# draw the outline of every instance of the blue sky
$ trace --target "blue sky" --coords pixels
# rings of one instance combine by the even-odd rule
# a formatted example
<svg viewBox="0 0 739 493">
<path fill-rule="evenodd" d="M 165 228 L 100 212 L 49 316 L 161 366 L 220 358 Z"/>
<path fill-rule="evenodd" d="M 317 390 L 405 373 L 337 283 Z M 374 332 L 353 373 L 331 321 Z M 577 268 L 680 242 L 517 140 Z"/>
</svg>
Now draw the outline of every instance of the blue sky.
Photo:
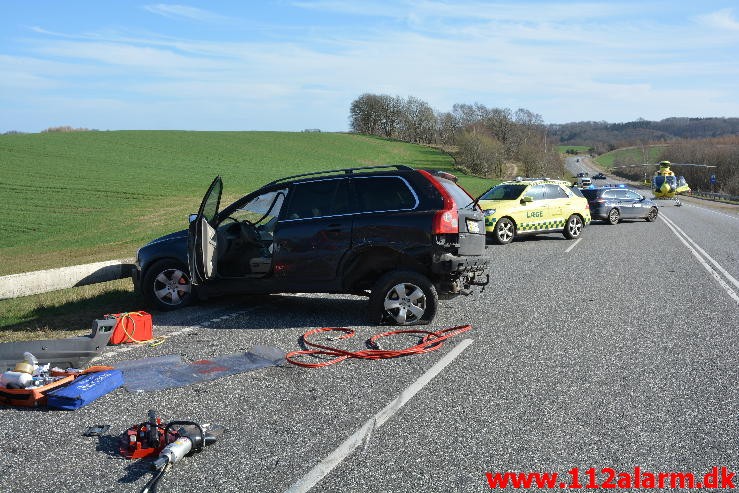
<svg viewBox="0 0 739 493">
<path fill-rule="evenodd" d="M 739 5 L 734 1 L 626 1 L 622 2 L 518 1 L 505 2 L 416 0 L 394 1 L 283 0 L 273 1 L 198 1 L 170 3 L 68 0 L 64 1 L 0 0 L 0 132 L 12 130 L 35 132 L 58 125 L 101 129 L 268 130 L 298 131 L 307 128 L 347 131 L 350 103 L 363 92 L 418 97 L 439 111 L 450 111 L 455 103 L 481 103 L 489 107 L 522 108 L 541 114 L 547 124 L 587 120 L 622 122 L 641 118 L 656 120 L 672 116 L 739 116 Z"/>
</svg>

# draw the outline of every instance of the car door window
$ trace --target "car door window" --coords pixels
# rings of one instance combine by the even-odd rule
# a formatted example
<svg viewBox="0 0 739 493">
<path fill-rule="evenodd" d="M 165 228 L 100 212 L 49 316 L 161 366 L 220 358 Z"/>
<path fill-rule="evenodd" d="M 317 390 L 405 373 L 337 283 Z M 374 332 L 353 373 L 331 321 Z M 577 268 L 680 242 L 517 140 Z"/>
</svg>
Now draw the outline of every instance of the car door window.
<svg viewBox="0 0 739 493">
<path fill-rule="evenodd" d="M 284 202 L 287 193 L 287 189 L 281 189 L 256 196 L 230 214 L 230 217 L 240 222 L 246 221 L 257 226 L 272 222 L 277 217 L 278 217 Z"/>
<path fill-rule="evenodd" d="M 535 185 L 530 188 L 525 194 L 525 196 L 530 196 L 534 201 L 546 199 L 546 189 L 544 185 Z"/>
<path fill-rule="evenodd" d="M 353 211 L 353 207 L 347 179 L 331 179 L 298 183 L 294 185 L 285 218 L 288 220 L 307 219 L 345 214 Z"/>
<path fill-rule="evenodd" d="M 361 212 L 391 211 L 398 210 L 407 210 L 415 208 L 418 203 L 417 197 L 402 178 L 396 177 L 357 177 L 353 180 Z"/>
<path fill-rule="evenodd" d="M 616 193 L 615 191 L 611 190 L 606 190 L 608 191 L 604 191 L 602 197 L 608 199 L 613 199 L 617 198 Z"/>
<path fill-rule="evenodd" d="M 551 199 L 568 198 L 567 193 L 559 186 L 555 184 L 546 184 L 544 185 L 546 192 L 546 198 Z"/>
<path fill-rule="evenodd" d="M 625 191 L 625 195 L 628 200 L 637 201 L 641 199 L 641 196 L 634 192 L 630 191 Z"/>
</svg>

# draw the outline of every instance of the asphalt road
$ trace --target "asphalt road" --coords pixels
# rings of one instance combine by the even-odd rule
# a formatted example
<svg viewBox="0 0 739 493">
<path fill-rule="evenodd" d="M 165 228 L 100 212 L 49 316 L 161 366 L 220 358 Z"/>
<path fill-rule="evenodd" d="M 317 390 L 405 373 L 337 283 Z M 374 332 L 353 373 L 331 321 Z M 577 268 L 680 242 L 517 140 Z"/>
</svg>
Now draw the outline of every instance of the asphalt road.
<svg viewBox="0 0 739 493">
<path fill-rule="evenodd" d="M 491 284 L 480 294 L 444 301 L 432 329 L 471 324 L 474 329 L 453 339 L 435 353 L 383 361 L 347 361 L 328 368 L 271 367 L 176 389 L 137 393 L 119 389 L 84 408 L 73 412 L 0 408 L 3 436 L 0 442 L 0 491 L 108 492 L 139 491 L 151 476 L 144 461 L 126 461 L 117 454 L 117 437 L 131 425 L 145 420 L 148 409 L 156 409 L 164 419 L 223 424 L 227 429 L 221 441 L 175 465 L 160 484 L 159 492 L 243 491 L 256 492 L 469 492 L 490 490 L 485 472 L 557 472 L 570 481 L 567 470 L 596 468 L 598 483 L 606 479 L 600 469 L 703 473 L 718 465 L 739 471 L 739 297 L 739 207 L 723 208 L 692 200 L 679 207 L 665 203 L 656 222 L 595 223 L 586 228 L 582 240 L 570 241 L 559 235 L 542 235 L 487 248 L 492 261 Z M 158 347 L 111 348 L 100 364 L 170 354 L 194 360 L 248 350 L 257 345 L 272 345 L 287 350 L 299 349 L 299 336 L 311 327 L 347 326 L 357 330 L 356 340 L 330 342 L 355 350 L 380 329 L 364 322 L 365 300 L 357 297 L 291 295 L 219 300 L 171 314 L 155 314 L 155 335 L 170 336 Z M 98 438 L 82 437 L 85 428 L 98 424 L 111 424 L 109 434 Z M 381 411 L 401 395 L 404 403 Z M 329 457 L 329 462 L 318 475 L 314 468 Z"/>
</svg>

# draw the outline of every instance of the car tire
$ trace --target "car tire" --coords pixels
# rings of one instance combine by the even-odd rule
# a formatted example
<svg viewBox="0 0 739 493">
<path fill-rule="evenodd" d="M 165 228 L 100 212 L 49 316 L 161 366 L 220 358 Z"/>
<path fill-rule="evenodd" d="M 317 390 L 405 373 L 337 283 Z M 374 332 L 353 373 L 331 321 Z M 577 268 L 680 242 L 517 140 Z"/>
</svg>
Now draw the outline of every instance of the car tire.
<svg viewBox="0 0 739 493">
<path fill-rule="evenodd" d="M 142 279 L 141 286 L 142 295 L 149 306 L 161 311 L 170 311 L 190 305 L 194 300 L 196 296 L 190 277 L 188 269 L 183 263 L 173 259 L 163 259 L 154 263 L 146 272 Z"/>
<path fill-rule="evenodd" d="M 564 230 L 563 229 L 563 234 L 566 239 L 576 239 L 580 237 L 582 233 L 583 227 L 583 221 L 581 217 L 577 214 L 573 214 L 567 219 Z"/>
<path fill-rule="evenodd" d="M 504 245 L 510 243 L 515 236 L 515 225 L 512 220 L 505 218 L 501 218 L 496 222 L 492 236 L 493 242 L 499 245 Z"/>
<path fill-rule="evenodd" d="M 401 270 L 395 270 L 387 273 L 378 279 L 372 288 L 369 301 L 369 312 L 371 321 L 377 324 L 400 325 L 419 325 L 431 323 L 436 313 L 438 304 L 438 295 L 435 287 L 427 277 L 415 271 Z"/>
<path fill-rule="evenodd" d="M 617 208 L 613 208 L 609 211 L 607 220 L 611 225 L 615 225 L 619 223 L 621 219 L 620 213 L 618 209 Z"/>
<path fill-rule="evenodd" d="M 652 207 L 649 212 L 645 219 L 648 222 L 653 222 L 657 219 L 658 215 L 658 210 L 656 207 Z"/>
</svg>

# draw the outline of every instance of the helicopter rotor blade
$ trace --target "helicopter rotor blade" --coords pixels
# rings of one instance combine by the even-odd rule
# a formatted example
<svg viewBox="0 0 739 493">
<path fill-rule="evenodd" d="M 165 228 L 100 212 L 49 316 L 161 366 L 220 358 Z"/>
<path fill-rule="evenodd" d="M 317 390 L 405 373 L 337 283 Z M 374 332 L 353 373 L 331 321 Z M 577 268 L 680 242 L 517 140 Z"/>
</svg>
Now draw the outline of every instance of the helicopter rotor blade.
<svg viewBox="0 0 739 493">
<path fill-rule="evenodd" d="M 613 166 L 611 169 L 627 168 L 632 167 L 638 167 L 655 166 L 659 166 L 656 164 L 632 164 L 634 165 L 629 165 Z"/>
<path fill-rule="evenodd" d="M 714 165 L 696 164 L 688 163 L 670 163 L 670 166 L 687 166 L 698 167 L 715 168 L 718 166 Z"/>
</svg>

